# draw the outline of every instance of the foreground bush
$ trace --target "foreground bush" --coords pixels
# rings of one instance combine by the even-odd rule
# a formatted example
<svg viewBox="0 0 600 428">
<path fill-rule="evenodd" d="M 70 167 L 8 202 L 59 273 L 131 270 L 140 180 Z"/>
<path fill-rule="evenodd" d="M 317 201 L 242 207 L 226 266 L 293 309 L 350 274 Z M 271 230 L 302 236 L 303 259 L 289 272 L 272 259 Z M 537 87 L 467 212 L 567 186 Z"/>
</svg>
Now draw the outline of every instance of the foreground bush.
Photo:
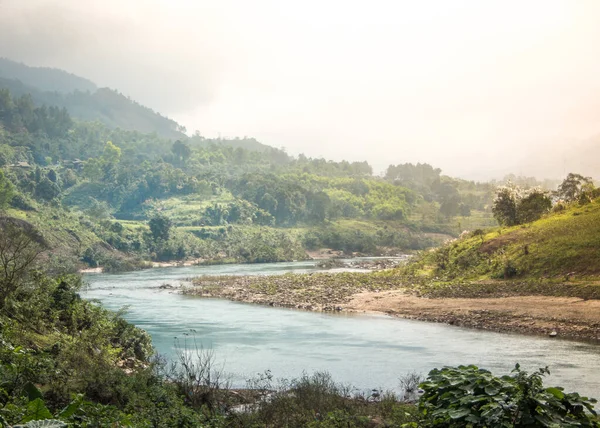
<svg viewBox="0 0 600 428">
<path fill-rule="evenodd" d="M 565 393 L 562 388 L 543 388 L 542 376 L 549 373 L 548 368 L 540 369 L 532 374 L 522 371 L 517 364 L 511 376 L 494 377 L 491 372 L 472 366 L 447 367 L 440 370 L 435 369 L 430 372 L 427 381 L 421 384 L 424 393 L 420 400 L 419 406 L 426 421 L 424 426 L 455 427 L 600 427 L 600 423 L 593 406 L 596 400 L 580 396 L 576 393 Z"/>
</svg>

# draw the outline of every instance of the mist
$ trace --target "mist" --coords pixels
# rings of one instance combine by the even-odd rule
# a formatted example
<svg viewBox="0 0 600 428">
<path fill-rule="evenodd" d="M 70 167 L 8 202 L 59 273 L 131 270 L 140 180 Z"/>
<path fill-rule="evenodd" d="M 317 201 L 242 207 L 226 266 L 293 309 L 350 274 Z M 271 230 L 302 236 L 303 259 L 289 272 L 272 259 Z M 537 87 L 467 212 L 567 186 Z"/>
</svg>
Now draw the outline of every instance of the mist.
<svg viewBox="0 0 600 428">
<path fill-rule="evenodd" d="M 441 168 L 447 174 L 476 179 L 499 177 L 510 172 L 541 177 L 561 177 L 567 169 L 589 173 L 598 169 L 598 161 L 587 155 L 578 157 L 574 150 L 589 154 L 598 145 L 590 138 L 600 133 L 600 82 L 599 29 L 600 3 L 593 1 L 429 1 L 423 2 L 365 1 L 293 2 L 269 1 L 178 1 L 144 0 L 117 1 L 33 0 L 0 0 L 0 56 L 34 65 L 60 68 L 93 80 L 99 86 L 109 86 L 207 136 L 252 136 L 265 143 L 284 148 L 290 153 L 335 159 L 368 160 L 378 171 L 393 163 L 426 162 Z"/>
</svg>

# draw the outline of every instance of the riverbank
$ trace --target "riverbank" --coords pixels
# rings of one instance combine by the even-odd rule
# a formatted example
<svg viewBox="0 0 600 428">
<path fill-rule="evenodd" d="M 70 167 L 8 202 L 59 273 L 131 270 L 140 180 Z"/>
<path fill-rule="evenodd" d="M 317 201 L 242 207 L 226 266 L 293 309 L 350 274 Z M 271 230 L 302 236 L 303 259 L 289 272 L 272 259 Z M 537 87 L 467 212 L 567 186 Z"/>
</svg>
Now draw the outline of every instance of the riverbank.
<svg viewBox="0 0 600 428">
<path fill-rule="evenodd" d="M 371 271 L 379 271 L 396 267 L 404 263 L 408 260 L 409 255 L 398 255 L 389 257 L 373 256 L 355 255 L 344 257 L 340 254 L 334 258 L 318 257 L 312 257 L 312 254 L 306 253 L 310 257 L 306 260 L 312 260 L 316 261 L 316 267 L 323 270 L 334 269 L 349 269 Z M 240 262 L 232 259 L 214 260 L 209 260 L 202 258 L 191 259 L 162 262 L 145 261 L 141 266 L 142 269 L 157 268 L 182 267 L 223 265 L 240 264 Z M 105 269 L 99 265 L 99 267 L 80 268 L 78 272 L 82 274 L 87 274 L 104 273 Z"/>
<path fill-rule="evenodd" d="M 515 295 L 480 297 L 425 297 L 418 294 L 417 289 L 392 280 L 389 276 L 363 273 L 316 273 L 303 275 L 292 274 L 266 277 L 252 276 L 238 277 L 234 276 L 202 277 L 192 279 L 189 285 L 182 287 L 183 294 L 226 299 L 250 303 L 315 311 L 356 312 L 376 312 L 398 317 L 494 331 L 553 336 L 572 339 L 600 341 L 600 300 L 590 300 L 574 297 L 531 295 Z"/>
<path fill-rule="evenodd" d="M 534 296 L 521 296 L 486 298 L 429 298 L 419 297 L 405 290 L 394 290 L 380 293 L 358 293 L 345 305 L 341 307 L 345 310 L 356 311 L 383 312 L 395 316 L 432 322 L 442 322 L 447 324 L 493 331 L 555 336 L 564 338 L 600 341 L 600 300 L 586 300 L 574 297 Z"/>
</svg>

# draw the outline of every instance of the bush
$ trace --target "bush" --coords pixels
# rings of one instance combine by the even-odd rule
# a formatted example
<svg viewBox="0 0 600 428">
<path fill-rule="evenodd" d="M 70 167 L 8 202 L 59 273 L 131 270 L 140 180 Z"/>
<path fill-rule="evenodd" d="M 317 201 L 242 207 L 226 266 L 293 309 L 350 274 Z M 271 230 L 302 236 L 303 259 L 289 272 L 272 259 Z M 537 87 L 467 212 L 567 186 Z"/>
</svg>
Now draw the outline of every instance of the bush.
<svg viewBox="0 0 600 428">
<path fill-rule="evenodd" d="M 550 427 L 567 426 L 600 427 L 593 406 L 596 400 L 581 397 L 576 393 L 565 393 L 562 388 L 543 388 L 542 376 L 550 373 L 546 367 L 529 375 L 517 365 L 510 376 L 494 377 L 491 372 L 472 366 L 447 367 L 440 370 L 435 369 L 430 372 L 426 381 L 419 386 L 425 391 L 420 400 L 419 407 L 426 419 L 426 426 L 461 427 Z"/>
<path fill-rule="evenodd" d="M 17 193 L 13 195 L 10 204 L 11 206 L 17 209 L 25 211 L 36 211 L 36 203 L 29 198 L 21 193 Z"/>
</svg>

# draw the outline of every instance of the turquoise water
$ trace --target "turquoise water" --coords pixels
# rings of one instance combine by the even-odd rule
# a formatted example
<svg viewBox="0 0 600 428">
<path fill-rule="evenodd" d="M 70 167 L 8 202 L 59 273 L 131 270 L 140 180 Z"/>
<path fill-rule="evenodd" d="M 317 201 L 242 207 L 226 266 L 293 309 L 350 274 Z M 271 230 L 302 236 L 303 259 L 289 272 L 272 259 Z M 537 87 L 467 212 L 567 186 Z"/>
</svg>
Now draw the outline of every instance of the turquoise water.
<svg viewBox="0 0 600 428">
<path fill-rule="evenodd" d="M 172 268 L 159 268 L 122 274 L 93 274 L 85 276 L 90 287 L 82 294 L 85 298 L 96 299 L 109 309 L 127 308 L 125 318 L 149 332 L 159 353 L 171 358 L 176 351 L 175 341 L 212 349 L 219 363 L 230 376 L 234 385 L 243 387 L 247 378 L 269 369 L 276 378 L 289 378 L 301 375 L 303 371 L 327 370 L 338 380 L 361 389 L 382 388 L 397 389 L 399 376 L 414 371 L 425 374 L 432 368 L 446 365 L 473 364 L 489 369 L 498 374 L 507 374 L 517 362 L 528 371 L 548 365 L 552 374 L 546 383 L 560 385 L 590 396 L 600 397 L 600 345 L 538 337 L 488 332 L 438 324 L 369 315 L 316 313 L 180 295 L 176 291 L 157 288 L 164 283 L 176 285 L 193 275 L 250 275 L 316 271 L 315 262 L 288 263 Z"/>
</svg>

